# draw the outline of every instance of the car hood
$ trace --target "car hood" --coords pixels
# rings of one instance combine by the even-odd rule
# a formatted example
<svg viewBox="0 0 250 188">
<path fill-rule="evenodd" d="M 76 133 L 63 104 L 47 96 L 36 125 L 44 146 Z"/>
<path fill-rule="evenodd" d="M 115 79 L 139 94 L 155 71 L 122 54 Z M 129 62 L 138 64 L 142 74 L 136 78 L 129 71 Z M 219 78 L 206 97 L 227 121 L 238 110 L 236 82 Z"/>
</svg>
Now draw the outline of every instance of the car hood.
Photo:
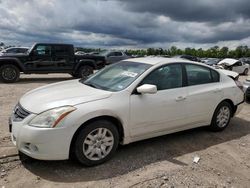
<svg viewBox="0 0 250 188">
<path fill-rule="evenodd" d="M 221 69 L 215 69 L 218 70 L 220 72 L 221 72 L 227 75 L 228 76 L 235 78 L 237 78 L 239 75 L 239 73 L 232 71 Z"/>
<path fill-rule="evenodd" d="M 225 58 L 227 59 L 224 59 L 218 62 L 217 64 L 219 65 L 223 65 L 224 64 L 230 66 L 234 64 L 240 60 L 229 58 Z"/>
<path fill-rule="evenodd" d="M 60 82 L 53 84 L 47 85 L 30 91 L 23 96 L 20 100 L 20 105 L 27 110 L 33 113 L 40 113 L 49 109 L 57 107 L 69 105 L 73 106 L 79 104 L 107 98 L 111 96 L 112 92 L 102 90 L 93 88 L 89 86 L 85 85 L 77 80 L 72 80 L 68 81 Z"/>
</svg>

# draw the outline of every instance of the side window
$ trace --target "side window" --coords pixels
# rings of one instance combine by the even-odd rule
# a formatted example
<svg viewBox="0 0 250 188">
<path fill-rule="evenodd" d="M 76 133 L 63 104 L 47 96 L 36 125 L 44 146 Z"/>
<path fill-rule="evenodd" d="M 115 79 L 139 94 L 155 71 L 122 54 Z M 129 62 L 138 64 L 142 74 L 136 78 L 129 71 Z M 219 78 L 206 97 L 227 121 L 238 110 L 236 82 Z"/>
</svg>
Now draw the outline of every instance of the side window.
<svg viewBox="0 0 250 188">
<path fill-rule="evenodd" d="M 115 52 L 115 56 L 122 56 L 122 53 L 120 52 Z"/>
<path fill-rule="evenodd" d="M 16 48 L 12 48 L 5 51 L 8 53 L 17 53 L 17 49 Z"/>
<path fill-rule="evenodd" d="M 147 84 L 149 84 L 156 85 L 158 90 L 162 90 L 175 88 L 182 87 L 182 68 L 180 64 L 171 64 L 173 65 L 169 65 L 162 67 L 161 67 L 153 71 L 142 81 L 140 85 Z"/>
<path fill-rule="evenodd" d="M 54 47 L 55 51 L 55 55 L 58 56 L 63 56 L 68 55 L 68 51 L 69 53 L 67 46 L 61 46 L 59 45 Z"/>
<path fill-rule="evenodd" d="M 37 46 L 36 46 L 35 50 L 37 55 L 51 55 L 51 46 L 45 45 L 39 45 Z"/>
<path fill-rule="evenodd" d="M 204 84 L 213 82 L 213 81 L 210 70 L 209 68 L 203 67 L 198 65 L 188 64 L 189 65 L 185 65 L 187 74 L 187 81 L 189 86 L 194 85 Z"/>
<path fill-rule="evenodd" d="M 115 56 L 115 52 L 111 52 L 106 56 L 110 57 L 111 56 Z"/>
</svg>

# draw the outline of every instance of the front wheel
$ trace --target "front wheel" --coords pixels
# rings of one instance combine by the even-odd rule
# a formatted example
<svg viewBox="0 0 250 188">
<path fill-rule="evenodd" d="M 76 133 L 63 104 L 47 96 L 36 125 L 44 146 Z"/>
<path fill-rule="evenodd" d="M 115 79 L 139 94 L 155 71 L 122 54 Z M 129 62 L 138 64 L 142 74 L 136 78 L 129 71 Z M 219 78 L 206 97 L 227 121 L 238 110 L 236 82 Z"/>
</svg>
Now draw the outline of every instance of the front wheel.
<svg viewBox="0 0 250 188">
<path fill-rule="evenodd" d="M 85 66 L 81 66 L 79 70 L 79 77 L 83 79 L 84 80 L 88 78 L 88 76 L 94 73 L 94 71 L 93 67 L 88 65 L 83 65 Z"/>
<path fill-rule="evenodd" d="M 19 80 L 20 76 L 20 70 L 14 65 L 10 64 L 8 65 L 4 65 L 0 67 L 0 80 L 1 80 L 6 83 L 13 83 Z"/>
<path fill-rule="evenodd" d="M 78 135 L 74 144 L 74 153 L 77 160 L 81 163 L 86 166 L 92 166 L 100 164 L 110 159 L 115 152 L 118 146 L 119 140 L 119 136 L 118 131 L 115 125 L 112 123 L 108 121 L 104 120 L 99 120 L 89 124 L 80 131 Z"/>
<path fill-rule="evenodd" d="M 225 102 L 220 103 L 217 107 L 215 111 L 211 122 L 210 129 L 213 131 L 221 131 L 225 129 L 228 125 L 230 121 L 232 114 L 232 108 L 230 104 L 228 102 L 224 101 Z"/>
</svg>

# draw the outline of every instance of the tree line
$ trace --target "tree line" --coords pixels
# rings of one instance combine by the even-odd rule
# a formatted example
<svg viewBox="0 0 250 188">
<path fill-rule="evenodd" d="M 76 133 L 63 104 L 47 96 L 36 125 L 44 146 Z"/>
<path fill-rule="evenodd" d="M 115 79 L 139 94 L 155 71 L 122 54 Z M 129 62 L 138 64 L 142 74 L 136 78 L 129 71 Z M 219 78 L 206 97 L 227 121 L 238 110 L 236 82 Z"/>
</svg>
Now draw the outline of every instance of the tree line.
<svg viewBox="0 0 250 188">
<path fill-rule="evenodd" d="M 205 57 L 212 58 L 226 58 L 228 57 L 233 58 L 250 57 L 250 48 L 247 47 L 249 46 L 238 46 L 237 48 L 229 50 L 229 48 L 227 47 L 223 47 L 215 46 L 205 50 L 206 49 L 198 48 L 200 49 L 190 48 L 188 47 L 184 49 L 180 49 L 175 46 L 172 46 L 172 47 L 168 49 L 157 48 L 153 48 L 134 50 L 126 50 L 126 52 L 130 54 L 142 56 L 149 55 L 164 55 L 169 56 L 184 55 L 182 54 L 196 56 L 201 58 Z"/>
<path fill-rule="evenodd" d="M 131 55 L 141 56 L 158 55 L 169 56 L 184 55 L 182 54 L 196 56 L 201 58 L 205 57 L 212 58 L 229 58 L 227 57 L 233 58 L 250 57 L 250 49 L 249 47 L 245 45 L 246 46 L 239 46 L 234 49 L 230 49 L 227 47 L 223 47 L 215 46 L 208 49 L 203 49 L 201 48 L 197 49 L 188 47 L 184 49 L 181 49 L 175 46 L 173 46 L 168 49 L 158 48 L 138 49 L 131 49 L 123 50 L 127 53 Z M 87 53 L 92 52 L 99 52 L 103 50 L 104 49 L 84 48 L 78 48 L 78 49 Z"/>
</svg>

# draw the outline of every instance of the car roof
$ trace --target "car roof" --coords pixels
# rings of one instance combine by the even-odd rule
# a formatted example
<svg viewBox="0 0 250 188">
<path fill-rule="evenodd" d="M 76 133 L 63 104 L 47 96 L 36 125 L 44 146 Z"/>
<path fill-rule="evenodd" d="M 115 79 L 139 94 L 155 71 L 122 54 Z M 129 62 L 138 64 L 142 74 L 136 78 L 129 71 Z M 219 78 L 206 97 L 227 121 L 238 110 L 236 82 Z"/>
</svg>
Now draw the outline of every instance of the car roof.
<svg viewBox="0 0 250 188">
<path fill-rule="evenodd" d="M 174 58 L 158 57 L 143 57 L 139 58 L 132 58 L 124 60 L 125 61 L 129 61 L 133 62 L 142 63 L 153 65 L 163 64 L 170 63 L 192 63 L 202 65 L 201 63 L 192 61 L 186 59 L 180 58 Z"/>
</svg>

